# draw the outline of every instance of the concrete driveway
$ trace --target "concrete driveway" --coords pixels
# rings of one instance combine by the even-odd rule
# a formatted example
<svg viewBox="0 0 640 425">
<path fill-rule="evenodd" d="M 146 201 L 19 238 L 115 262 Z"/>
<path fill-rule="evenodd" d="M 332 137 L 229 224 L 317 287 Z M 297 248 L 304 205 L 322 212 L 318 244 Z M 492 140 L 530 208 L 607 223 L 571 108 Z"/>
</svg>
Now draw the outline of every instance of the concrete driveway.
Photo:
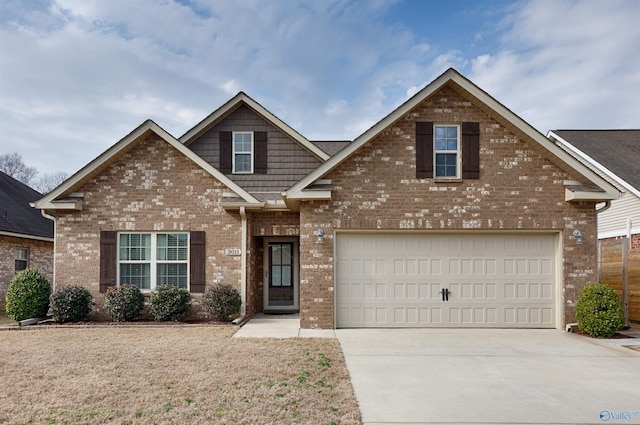
<svg viewBox="0 0 640 425">
<path fill-rule="evenodd" d="M 556 330 L 445 329 L 359 329 L 335 331 L 342 347 L 365 424 L 477 424 L 571 424 L 640 423 L 640 353 L 610 342 L 596 340 Z"/>
</svg>

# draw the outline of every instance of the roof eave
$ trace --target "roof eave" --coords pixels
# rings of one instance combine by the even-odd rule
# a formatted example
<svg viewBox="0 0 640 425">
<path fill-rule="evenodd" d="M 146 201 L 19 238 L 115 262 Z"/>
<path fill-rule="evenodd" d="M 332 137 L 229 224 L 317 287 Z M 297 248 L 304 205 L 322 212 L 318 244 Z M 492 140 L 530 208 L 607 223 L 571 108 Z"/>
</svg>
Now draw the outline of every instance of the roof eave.
<svg viewBox="0 0 640 425">
<path fill-rule="evenodd" d="M 234 182 L 189 149 L 151 120 L 147 120 L 133 131 L 88 164 L 56 188 L 34 203 L 35 208 L 52 210 L 61 209 L 78 209 L 77 202 L 71 204 L 60 198 L 67 196 L 86 179 L 99 172 L 111 162 L 115 157 L 128 150 L 138 140 L 151 131 L 168 143 L 235 193 L 249 204 L 259 204 L 260 202 Z M 80 202 L 80 210 L 82 206 Z"/>
<path fill-rule="evenodd" d="M 42 241 L 49 242 L 54 242 L 54 238 L 53 237 L 49 237 L 19 233 L 3 231 L 0 231 L 0 235 L 2 236 L 6 236 L 25 239 Z"/>
</svg>

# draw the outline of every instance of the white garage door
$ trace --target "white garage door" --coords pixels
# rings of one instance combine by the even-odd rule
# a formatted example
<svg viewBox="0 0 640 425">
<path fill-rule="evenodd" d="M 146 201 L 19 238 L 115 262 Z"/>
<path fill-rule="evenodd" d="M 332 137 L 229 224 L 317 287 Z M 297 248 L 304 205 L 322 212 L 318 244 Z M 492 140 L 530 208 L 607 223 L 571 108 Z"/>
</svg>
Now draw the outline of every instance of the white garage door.
<svg viewBox="0 0 640 425">
<path fill-rule="evenodd" d="M 381 234 L 337 234 L 336 297 L 337 327 L 482 327 L 555 328 L 556 271 L 555 235 L 439 234 Z"/>
</svg>

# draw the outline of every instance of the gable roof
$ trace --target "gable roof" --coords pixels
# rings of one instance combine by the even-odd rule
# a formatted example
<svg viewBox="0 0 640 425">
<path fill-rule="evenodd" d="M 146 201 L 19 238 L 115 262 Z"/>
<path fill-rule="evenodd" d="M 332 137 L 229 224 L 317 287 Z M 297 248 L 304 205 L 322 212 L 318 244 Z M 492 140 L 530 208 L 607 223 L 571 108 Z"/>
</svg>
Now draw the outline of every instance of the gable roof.
<svg viewBox="0 0 640 425">
<path fill-rule="evenodd" d="M 297 142 L 319 159 L 324 162 L 331 156 L 316 146 L 261 105 L 243 92 L 240 92 L 179 138 L 180 142 L 187 146 L 205 132 L 227 116 L 241 105 L 245 105 Z"/>
<path fill-rule="evenodd" d="M 42 216 L 40 212 L 30 207 L 30 203 L 39 199 L 42 195 L 28 186 L 4 173 L 0 171 L 0 234 L 35 239 L 53 241 L 54 233 L 54 222 Z"/>
<path fill-rule="evenodd" d="M 548 132 L 547 137 L 554 141 L 562 148 L 599 174 L 616 184 L 640 197 L 640 129 L 617 129 L 615 130 L 556 130 Z"/>
<path fill-rule="evenodd" d="M 163 129 L 151 120 L 147 120 L 134 130 L 52 191 L 34 203 L 35 208 L 55 210 L 73 209 L 82 210 L 82 194 L 75 193 L 83 184 L 106 168 L 116 159 L 131 149 L 140 141 L 147 137 L 150 133 L 154 133 L 162 139 L 234 192 L 233 197 L 235 206 L 260 207 L 265 205 L 255 198 L 219 171 L 213 167 L 185 146 Z"/>
<path fill-rule="evenodd" d="M 366 131 L 325 163 L 283 193 L 286 202 L 294 208 L 300 199 L 330 199 L 330 190 L 317 188 L 322 181 L 316 182 L 350 157 L 356 151 L 410 111 L 446 85 L 472 100 L 474 104 L 482 109 L 511 131 L 534 141 L 536 147 L 543 151 L 554 163 L 572 174 L 583 178 L 586 182 L 567 182 L 565 200 L 604 200 L 617 199 L 620 193 L 614 186 L 563 150 L 514 113 L 454 69 L 450 68 L 392 112 Z M 585 183 L 595 186 L 595 190 L 585 187 Z"/>
</svg>

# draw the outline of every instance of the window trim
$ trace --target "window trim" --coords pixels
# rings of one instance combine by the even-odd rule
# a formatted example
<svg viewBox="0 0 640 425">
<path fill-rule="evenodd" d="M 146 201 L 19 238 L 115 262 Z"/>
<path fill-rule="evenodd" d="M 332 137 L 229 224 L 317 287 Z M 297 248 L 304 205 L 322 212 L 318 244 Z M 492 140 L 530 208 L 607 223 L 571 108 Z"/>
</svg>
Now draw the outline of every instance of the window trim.
<svg viewBox="0 0 640 425">
<path fill-rule="evenodd" d="M 255 136 L 253 131 L 232 131 L 232 174 L 253 174 L 254 172 L 255 141 Z M 251 144 L 250 151 L 236 151 L 236 135 L 246 135 L 250 135 L 251 140 Z M 246 171 L 238 171 L 236 168 L 236 155 L 249 155 L 250 159 L 250 170 Z"/>
<path fill-rule="evenodd" d="M 461 125 L 456 123 L 433 123 L 433 178 L 440 180 L 457 180 L 461 179 L 462 167 L 462 148 Z M 439 127 L 443 127 L 447 128 L 454 127 L 456 128 L 456 150 L 438 150 L 436 146 L 436 129 Z M 455 176 L 441 176 L 437 175 L 438 168 L 436 159 L 438 154 L 453 154 L 454 152 L 456 156 L 456 172 Z"/>
<path fill-rule="evenodd" d="M 167 232 L 128 232 L 117 232 L 116 241 L 116 286 L 120 286 L 125 283 L 121 283 L 121 264 L 150 264 L 149 277 L 150 280 L 148 289 L 139 288 L 143 292 L 149 292 L 153 291 L 157 288 L 158 278 L 157 266 L 160 264 L 186 264 L 186 285 L 185 289 L 191 292 L 191 235 L 189 231 Z M 121 260 L 120 255 L 121 246 L 120 239 L 122 235 L 132 235 L 130 234 L 151 235 L 150 252 L 150 260 Z M 187 240 L 186 247 L 187 251 L 186 256 L 186 260 L 158 260 L 158 255 L 157 251 L 158 243 L 158 235 L 171 235 L 169 234 L 182 235 L 187 235 Z"/>
<path fill-rule="evenodd" d="M 15 247 L 14 252 L 14 273 L 18 273 L 24 270 L 29 267 L 29 261 L 30 253 L 28 248 L 26 247 Z M 18 271 L 17 265 L 18 261 L 23 262 L 24 262 L 25 267 L 19 270 Z M 20 251 L 25 253 L 25 258 L 18 258 L 18 252 Z"/>
</svg>

